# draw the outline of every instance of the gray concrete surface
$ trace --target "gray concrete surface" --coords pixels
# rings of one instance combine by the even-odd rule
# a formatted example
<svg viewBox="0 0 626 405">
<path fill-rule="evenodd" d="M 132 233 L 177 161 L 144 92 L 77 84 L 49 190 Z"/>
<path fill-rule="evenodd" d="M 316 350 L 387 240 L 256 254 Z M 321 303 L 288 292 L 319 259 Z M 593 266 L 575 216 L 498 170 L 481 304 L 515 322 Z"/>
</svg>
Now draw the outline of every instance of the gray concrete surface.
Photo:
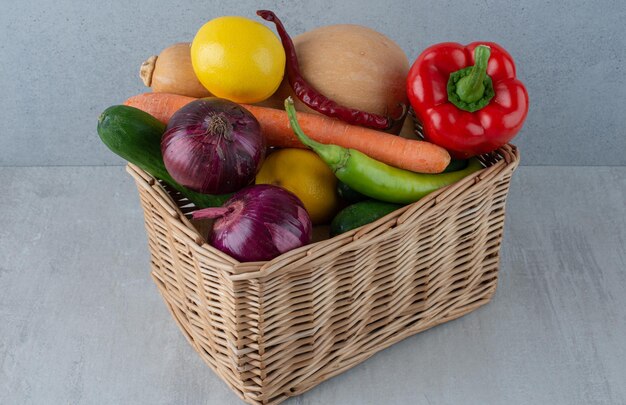
<svg viewBox="0 0 626 405">
<path fill-rule="evenodd" d="M 254 18 L 255 9 L 271 8 L 281 16 L 291 33 L 296 34 L 318 26 L 339 23 L 363 24 L 383 32 L 400 44 L 411 61 L 428 45 L 444 41 L 492 40 L 501 43 L 517 60 L 519 76 L 527 85 L 532 103 L 526 125 L 516 142 L 525 151 L 523 165 L 626 165 L 626 139 L 623 135 L 626 119 L 623 109 L 626 93 L 625 51 L 626 47 L 626 2 L 619 0 L 439 1 L 327 1 L 304 2 L 290 1 L 251 1 L 179 0 L 127 1 L 25 0 L 3 2 L 0 17 L 0 106 L 2 121 L 0 132 L 0 166 L 61 165 L 119 165 L 123 163 L 98 141 L 94 131 L 98 114 L 107 107 L 143 90 L 137 74 L 138 66 L 148 56 L 175 42 L 189 41 L 204 22 L 221 15 L 242 15 Z"/>
<path fill-rule="evenodd" d="M 626 168 L 522 167 L 515 174 L 507 208 L 506 230 L 502 250 L 500 283 L 493 302 L 466 316 L 404 340 L 354 368 L 287 402 L 291 404 L 568 404 L 626 404 L 626 293 Z M 176 327 L 149 276 L 148 251 L 135 185 L 121 167 L 57 167 L 49 168 L 0 168 L 0 290 L 0 404 L 237 404 L 241 402 L 199 358 Z"/>
</svg>

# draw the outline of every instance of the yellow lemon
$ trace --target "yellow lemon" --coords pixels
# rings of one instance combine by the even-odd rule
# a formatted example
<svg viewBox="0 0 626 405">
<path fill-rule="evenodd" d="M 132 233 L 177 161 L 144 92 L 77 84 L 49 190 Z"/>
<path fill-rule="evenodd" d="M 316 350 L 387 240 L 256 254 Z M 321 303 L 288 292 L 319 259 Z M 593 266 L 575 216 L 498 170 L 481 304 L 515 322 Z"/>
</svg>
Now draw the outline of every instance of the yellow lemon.
<svg viewBox="0 0 626 405">
<path fill-rule="evenodd" d="M 282 80 L 285 68 L 285 53 L 279 38 L 265 25 L 247 18 L 236 16 L 224 16 L 212 20 L 203 25 L 194 37 L 191 47 L 191 58 L 194 71 L 199 80 L 208 91 L 218 97 L 225 98 L 238 103 L 253 103 L 265 100 L 276 91 Z"/>
<path fill-rule="evenodd" d="M 336 189 L 337 185 L 337 180 L 331 169 L 313 152 L 309 150 L 288 148 L 276 151 L 269 155 L 263 164 L 256 178 L 256 184 L 271 184 L 279 186 L 292 192 L 302 201 L 311 218 L 313 224 L 321 224 L 328 223 L 337 211 L 339 206 L 339 200 Z"/>
</svg>

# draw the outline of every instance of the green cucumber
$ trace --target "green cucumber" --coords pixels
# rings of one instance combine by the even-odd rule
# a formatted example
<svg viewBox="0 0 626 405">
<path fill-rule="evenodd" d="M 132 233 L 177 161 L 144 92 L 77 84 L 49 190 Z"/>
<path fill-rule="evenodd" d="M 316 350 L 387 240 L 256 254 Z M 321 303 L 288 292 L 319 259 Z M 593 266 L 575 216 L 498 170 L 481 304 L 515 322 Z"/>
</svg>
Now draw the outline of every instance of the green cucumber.
<svg viewBox="0 0 626 405">
<path fill-rule="evenodd" d="M 177 183 L 168 173 L 163 162 L 160 143 L 166 127 L 152 115 L 133 107 L 121 105 L 116 105 L 108 108 L 99 116 L 97 130 L 101 140 L 111 151 L 155 177 L 164 181 L 180 192 L 199 208 L 220 206 L 232 195 L 211 195 L 194 192 Z"/>
<path fill-rule="evenodd" d="M 465 169 L 468 165 L 469 163 L 469 159 L 451 159 L 450 163 L 449 164 L 442 173 L 447 173 Z"/>
<path fill-rule="evenodd" d="M 354 203 L 365 200 L 370 198 L 356 191 L 351 188 L 346 184 L 338 180 L 337 187 L 337 192 L 341 199 L 342 199 L 348 203 Z"/>
<path fill-rule="evenodd" d="M 332 221 L 330 227 L 330 236 L 332 237 L 370 223 L 375 221 L 400 208 L 402 205 L 384 202 L 376 200 L 366 200 L 350 205 L 339 212 Z"/>
</svg>

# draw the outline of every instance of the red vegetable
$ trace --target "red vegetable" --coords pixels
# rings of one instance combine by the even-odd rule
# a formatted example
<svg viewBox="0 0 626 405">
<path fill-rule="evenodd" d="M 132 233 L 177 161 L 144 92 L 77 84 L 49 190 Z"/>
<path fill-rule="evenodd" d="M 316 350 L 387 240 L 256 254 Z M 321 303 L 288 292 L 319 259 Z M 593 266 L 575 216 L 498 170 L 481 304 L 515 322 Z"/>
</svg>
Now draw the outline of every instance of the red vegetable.
<svg viewBox="0 0 626 405">
<path fill-rule="evenodd" d="M 407 90 L 409 99 L 418 119 L 422 122 L 426 139 L 448 150 L 452 156 L 459 159 L 490 152 L 509 142 L 521 130 L 528 111 L 528 95 L 524 86 L 516 77 L 515 65 L 510 55 L 498 44 L 488 42 L 475 43 L 465 46 L 455 43 L 442 43 L 430 47 L 421 54 L 410 69 L 407 81 Z"/>
<path fill-rule="evenodd" d="M 193 219 L 217 218 L 209 237 L 209 243 L 213 246 L 240 261 L 261 261 L 270 260 L 287 251 L 310 243 L 312 235 L 312 226 L 310 218 L 301 201 L 292 193 L 279 187 L 271 185 L 253 185 L 245 188 L 236 193 L 225 203 L 223 207 L 202 209 L 193 213 Z"/>
<path fill-rule="evenodd" d="M 253 115 L 236 103 L 221 98 L 205 98 L 196 100 L 179 109 L 170 119 L 161 142 L 161 148 L 164 162 L 168 172 L 178 183 L 195 191 L 211 194 L 222 194 L 239 190 L 252 182 L 261 165 L 265 155 L 265 141 L 261 134 L 260 125 Z"/>
<path fill-rule="evenodd" d="M 267 21 L 274 22 L 284 47 L 287 58 L 286 68 L 287 78 L 297 97 L 306 105 L 317 112 L 335 118 L 337 118 L 350 124 L 357 125 L 383 130 L 393 127 L 399 120 L 403 119 L 406 112 L 406 106 L 403 105 L 403 111 L 401 116 L 395 119 L 376 114 L 365 112 L 340 105 L 321 94 L 310 85 L 303 77 L 300 71 L 298 60 L 294 44 L 285 29 L 281 21 L 272 11 L 266 10 L 259 10 L 256 14 Z"/>
</svg>

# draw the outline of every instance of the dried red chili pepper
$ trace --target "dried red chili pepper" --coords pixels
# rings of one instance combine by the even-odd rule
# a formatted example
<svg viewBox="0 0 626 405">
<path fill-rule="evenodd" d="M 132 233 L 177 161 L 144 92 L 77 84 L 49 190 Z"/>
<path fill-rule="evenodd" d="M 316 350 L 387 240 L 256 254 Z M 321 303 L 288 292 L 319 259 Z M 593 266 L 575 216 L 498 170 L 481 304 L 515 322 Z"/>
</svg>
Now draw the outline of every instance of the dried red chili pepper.
<svg viewBox="0 0 626 405">
<path fill-rule="evenodd" d="M 295 95 L 305 104 L 310 108 L 320 113 L 330 117 L 337 118 L 350 124 L 363 126 L 381 130 L 385 130 L 391 128 L 399 121 L 404 118 L 407 109 L 406 105 L 402 104 L 403 109 L 400 117 L 394 118 L 366 112 L 340 105 L 334 101 L 321 94 L 308 83 L 303 77 L 300 71 L 296 51 L 293 43 L 285 28 L 280 20 L 272 11 L 266 10 L 257 10 L 257 15 L 266 20 L 275 24 L 287 56 L 286 71 L 289 82 L 294 91 Z"/>
</svg>

